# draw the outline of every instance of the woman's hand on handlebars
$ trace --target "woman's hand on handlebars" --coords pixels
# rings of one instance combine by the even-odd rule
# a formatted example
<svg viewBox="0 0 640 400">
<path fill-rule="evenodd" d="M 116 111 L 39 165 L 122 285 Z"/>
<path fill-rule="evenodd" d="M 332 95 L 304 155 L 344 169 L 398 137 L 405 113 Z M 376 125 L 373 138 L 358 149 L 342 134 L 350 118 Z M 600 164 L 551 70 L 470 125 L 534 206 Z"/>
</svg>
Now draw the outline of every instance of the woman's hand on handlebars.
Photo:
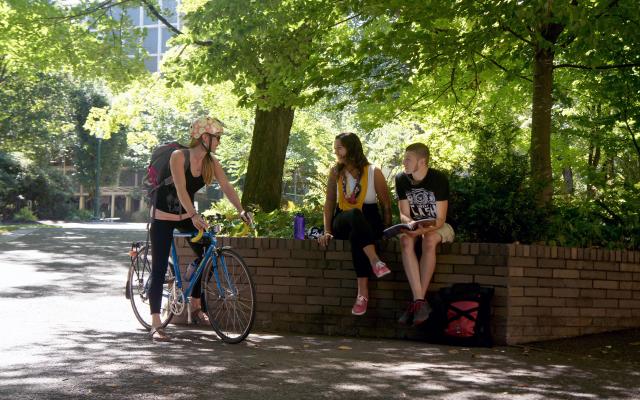
<svg viewBox="0 0 640 400">
<path fill-rule="evenodd" d="M 322 246 L 326 247 L 329 243 L 333 236 L 331 233 L 325 233 L 319 237 L 318 238 L 318 243 Z"/>
<path fill-rule="evenodd" d="M 194 226 L 197 230 L 204 230 L 208 229 L 209 225 L 208 224 L 205 220 L 202 215 L 201 215 L 197 213 L 191 217 L 191 220 Z"/>
<path fill-rule="evenodd" d="M 253 216 L 251 212 L 248 212 L 244 210 L 240 212 L 239 215 L 243 222 L 248 225 L 253 225 Z"/>
</svg>

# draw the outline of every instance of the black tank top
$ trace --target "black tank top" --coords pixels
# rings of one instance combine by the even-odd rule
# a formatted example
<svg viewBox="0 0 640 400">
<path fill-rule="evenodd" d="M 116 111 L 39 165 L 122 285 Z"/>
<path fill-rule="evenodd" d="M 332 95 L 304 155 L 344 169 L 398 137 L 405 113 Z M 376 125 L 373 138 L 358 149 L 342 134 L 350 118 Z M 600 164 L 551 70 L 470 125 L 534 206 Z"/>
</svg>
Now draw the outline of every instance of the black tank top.
<svg viewBox="0 0 640 400">
<path fill-rule="evenodd" d="M 174 184 L 163 186 L 158 190 L 156 206 L 158 210 L 174 214 L 182 214 L 187 212 L 185 210 L 181 205 L 177 195 L 176 186 Z M 202 175 L 195 177 L 192 175 L 190 167 L 190 159 L 189 150 L 183 151 L 185 159 L 185 167 L 184 165 L 186 184 L 186 190 L 193 204 L 195 193 L 205 185 Z"/>
</svg>

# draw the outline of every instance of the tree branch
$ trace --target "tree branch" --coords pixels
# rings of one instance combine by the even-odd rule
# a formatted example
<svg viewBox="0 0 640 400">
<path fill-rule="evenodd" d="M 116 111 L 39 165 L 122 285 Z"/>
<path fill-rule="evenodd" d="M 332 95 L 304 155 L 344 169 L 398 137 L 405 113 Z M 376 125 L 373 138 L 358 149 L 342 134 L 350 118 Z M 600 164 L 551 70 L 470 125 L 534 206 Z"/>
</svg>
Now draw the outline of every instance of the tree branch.
<svg viewBox="0 0 640 400">
<path fill-rule="evenodd" d="M 629 124 L 628 119 L 627 109 L 626 106 L 624 108 L 623 106 L 624 123 L 629 133 L 633 143 L 636 151 L 639 158 L 640 160 L 640 146 L 637 141 L 635 137 L 635 134 Z"/>
<path fill-rule="evenodd" d="M 4 83 L 8 78 L 8 61 L 6 55 L 0 55 L 0 84 Z"/>
<path fill-rule="evenodd" d="M 455 90 L 454 84 L 455 78 L 456 66 L 452 67 L 450 81 L 450 86 L 453 94 L 457 104 L 458 102 L 459 104 L 459 99 Z"/>
<path fill-rule="evenodd" d="M 153 15 L 167 27 L 171 31 L 178 35 L 182 35 L 184 33 L 181 31 L 167 20 L 164 16 L 162 16 L 156 8 L 147 0 L 142 0 L 142 2 L 147 8 L 150 12 Z M 203 46 L 209 46 L 213 44 L 213 41 L 209 40 L 203 41 L 198 40 L 194 40 L 194 43 Z"/>
<path fill-rule="evenodd" d="M 515 76 L 530 82 L 534 82 L 531 78 L 521 75 L 518 74 L 509 70 L 505 67 L 499 64 L 499 63 L 492 59 L 484 55 L 479 52 L 475 51 L 474 53 L 478 54 L 478 55 L 487 60 L 493 64 L 500 69 L 507 73 Z"/>
<path fill-rule="evenodd" d="M 595 203 L 598 205 L 612 217 L 607 219 L 613 222 L 614 221 L 620 224 L 623 224 L 623 219 L 609 207 L 606 203 L 599 199 L 594 199 Z"/>
<path fill-rule="evenodd" d="M 499 26 L 502 30 L 512 34 L 514 36 L 520 40 L 530 45 L 530 46 L 534 46 L 534 43 L 521 35 L 512 30 L 511 28 L 501 22 L 499 22 Z"/>
<path fill-rule="evenodd" d="M 619 1 L 620 0 L 612 0 L 606 7 L 603 11 L 596 15 L 595 18 L 598 19 L 603 16 L 612 8 L 618 5 Z"/>
<path fill-rule="evenodd" d="M 571 68 L 589 70 L 599 70 L 620 69 L 629 68 L 640 67 L 640 63 L 631 63 L 608 65 L 592 66 L 576 64 L 568 63 L 558 64 L 553 66 L 554 69 L 561 68 Z"/>
<path fill-rule="evenodd" d="M 116 3 L 112 3 L 112 0 L 106 0 L 97 4 L 93 7 L 88 8 L 82 11 L 77 14 L 68 15 L 61 17 L 50 17 L 44 18 L 41 20 L 67 20 L 80 19 L 90 15 L 100 10 L 104 10 L 130 2 L 132 0 L 124 0 Z"/>
<path fill-rule="evenodd" d="M 408 110 L 409 110 L 419 102 L 426 97 L 431 93 L 425 93 L 425 94 L 418 96 L 412 103 L 405 107 L 404 107 L 397 112 L 390 120 L 394 120 L 403 113 Z M 451 88 L 451 82 L 449 82 L 444 88 L 442 92 L 434 99 L 428 104 L 434 104 L 441 97 L 447 92 L 447 90 Z"/>
</svg>

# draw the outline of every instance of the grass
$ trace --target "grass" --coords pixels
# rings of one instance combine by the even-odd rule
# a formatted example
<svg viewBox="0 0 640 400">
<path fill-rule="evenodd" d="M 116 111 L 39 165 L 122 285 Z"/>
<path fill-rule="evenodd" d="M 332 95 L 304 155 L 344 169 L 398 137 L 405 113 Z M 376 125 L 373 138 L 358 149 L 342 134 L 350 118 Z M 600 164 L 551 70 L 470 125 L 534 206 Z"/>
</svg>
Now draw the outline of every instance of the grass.
<svg viewBox="0 0 640 400">
<path fill-rule="evenodd" d="M 20 229 L 29 229 L 52 228 L 59 228 L 53 225 L 48 225 L 36 223 L 12 223 L 6 224 L 0 223 L 0 234 L 4 234 Z"/>
</svg>

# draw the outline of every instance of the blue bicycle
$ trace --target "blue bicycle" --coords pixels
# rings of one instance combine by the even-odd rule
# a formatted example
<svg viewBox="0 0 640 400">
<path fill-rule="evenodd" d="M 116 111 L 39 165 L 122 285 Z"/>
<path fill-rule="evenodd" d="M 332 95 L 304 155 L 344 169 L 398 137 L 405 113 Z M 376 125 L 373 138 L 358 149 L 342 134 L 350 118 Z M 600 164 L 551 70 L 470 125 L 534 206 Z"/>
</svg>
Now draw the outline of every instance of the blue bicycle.
<svg viewBox="0 0 640 400">
<path fill-rule="evenodd" d="M 208 231 L 203 233 L 201 239 L 208 247 L 202 260 L 188 281 L 187 289 L 183 289 L 183 281 L 179 267 L 179 260 L 176 249 L 175 238 L 182 237 L 188 240 L 198 236 L 198 232 L 186 233 L 174 232 L 168 267 L 164 285 L 161 312 L 162 328 L 166 327 L 171 321 L 174 315 L 179 315 L 187 308 L 189 319 L 190 313 L 189 299 L 197 279 L 202 276 L 201 288 L 203 304 L 212 327 L 218 336 L 226 343 L 238 343 L 245 339 L 251 330 L 255 318 L 256 302 L 255 287 L 249 270 L 241 256 L 228 247 L 218 247 L 215 235 L 219 230 L 219 226 L 214 226 Z M 130 300 L 135 316 L 146 329 L 151 329 L 151 319 L 149 311 L 148 290 L 151 273 L 151 245 L 144 242 L 134 242 L 130 251 L 131 263 L 126 286 L 127 296 Z"/>
</svg>

